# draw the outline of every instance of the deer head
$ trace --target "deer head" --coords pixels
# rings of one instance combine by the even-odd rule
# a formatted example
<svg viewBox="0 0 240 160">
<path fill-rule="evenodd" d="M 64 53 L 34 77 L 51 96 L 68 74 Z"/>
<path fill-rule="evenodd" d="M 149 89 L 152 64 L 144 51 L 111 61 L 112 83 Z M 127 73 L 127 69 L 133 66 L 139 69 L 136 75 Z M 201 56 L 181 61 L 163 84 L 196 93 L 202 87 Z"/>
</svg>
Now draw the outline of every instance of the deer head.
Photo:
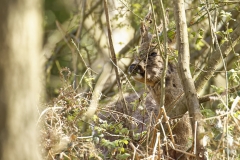
<svg viewBox="0 0 240 160">
<path fill-rule="evenodd" d="M 153 96 L 156 102 L 159 103 L 160 97 L 161 84 L 161 80 L 164 64 L 163 58 L 161 56 L 160 51 L 162 54 L 163 50 L 158 46 L 157 45 L 156 40 L 156 36 L 160 36 L 155 34 L 151 34 L 149 31 L 149 26 L 151 23 L 151 13 L 149 13 L 141 24 L 140 30 L 141 32 L 141 38 L 142 38 L 140 46 L 138 52 L 138 56 L 134 59 L 133 63 L 129 66 L 128 71 L 134 80 L 141 82 L 146 84 L 152 93 Z M 181 82 L 178 76 L 177 70 L 174 64 L 170 62 L 169 61 L 166 76 L 166 102 L 168 105 L 168 101 L 171 101 L 175 99 L 182 91 L 182 87 Z M 162 28 L 160 24 L 160 29 Z"/>
<path fill-rule="evenodd" d="M 152 43 L 153 35 L 148 31 L 149 29 L 149 25 L 151 22 L 151 13 L 147 13 L 149 14 L 145 17 L 145 21 L 142 22 L 141 25 L 140 29 L 141 33 L 141 42 L 140 46 L 138 50 L 139 56 L 135 58 L 134 62 L 130 65 L 128 70 L 129 74 L 133 77 L 133 79 L 140 82 L 145 83 L 150 86 L 153 86 L 158 80 L 159 82 L 160 77 L 154 75 L 161 75 L 161 70 L 160 70 L 156 68 L 162 67 L 163 62 L 158 50 L 157 51 L 156 47 L 157 46 Z"/>
</svg>

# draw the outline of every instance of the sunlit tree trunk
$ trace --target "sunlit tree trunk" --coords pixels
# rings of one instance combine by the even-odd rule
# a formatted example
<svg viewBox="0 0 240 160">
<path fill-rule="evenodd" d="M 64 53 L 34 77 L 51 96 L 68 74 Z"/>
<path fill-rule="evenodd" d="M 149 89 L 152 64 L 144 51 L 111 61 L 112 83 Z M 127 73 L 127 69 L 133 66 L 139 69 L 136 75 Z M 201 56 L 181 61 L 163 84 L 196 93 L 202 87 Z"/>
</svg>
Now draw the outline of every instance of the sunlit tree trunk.
<svg viewBox="0 0 240 160">
<path fill-rule="evenodd" d="M 41 0 L 2 0 L 0 7 L 0 85 L 0 160 L 36 160 L 41 159 L 38 149 L 36 126 L 37 114 L 37 103 L 40 96 L 40 91 L 41 87 L 40 80 L 41 70 L 40 61 L 40 54 L 42 38 Z"/>
<path fill-rule="evenodd" d="M 199 102 L 194 84 L 194 80 L 193 79 L 190 70 L 190 55 L 188 37 L 186 18 L 184 7 L 184 0 L 176 0 L 175 2 L 174 0 L 175 14 L 176 23 L 178 50 L 178 63 L 180 76 L 182 80 L 183 88 L 187 101 L 189 115 L 191 122 L 193 136 L 196 132 L 197 135 L 195 140 L 194 138 L 196 145 L 196 159 L 200 160 L 204 160 L 207 159 L 205 146 L 203 146 L 202 137 L 199 136 L 205 133 L 204 128 L 201 122 L 202 121 L 202 117 L 200 109 Z M 194 129 L 197 121 L 197 125 L 196 130 Z"/>
</svg>

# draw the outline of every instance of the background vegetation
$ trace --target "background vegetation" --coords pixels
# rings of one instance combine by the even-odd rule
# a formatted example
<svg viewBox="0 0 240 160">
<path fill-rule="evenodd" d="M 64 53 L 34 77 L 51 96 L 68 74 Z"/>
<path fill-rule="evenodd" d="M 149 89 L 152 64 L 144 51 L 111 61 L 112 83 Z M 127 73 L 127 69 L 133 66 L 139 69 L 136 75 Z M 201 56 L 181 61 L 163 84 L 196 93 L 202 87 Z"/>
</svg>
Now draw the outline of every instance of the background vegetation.
<svg viewBox="0 0 240 160">
<path fill-rule="evenodd" d="M 44 6 L 44 37 L 43 54 L 45 61 L 46 88 L 47 92 L 46 97 L 48 103 L 40 107 L 39 123 L 43 124 L 41 131 L 41 145 L 48 159 L 107 159 L 137 159 L 150 157 L 153 153 L 149 153 L 145 143 L 138 139 L 141 134 L 132 135 L 123 122 L 115 120 L 109 121 L 104 121 L 98 113 L 89 119 L 84 115 L 92 101 L 94 90 L 98 81 L 102 75 L 108 78 L 101 91 L 98 95 L 99 100 L 97 113 L 104 111 L 110 114 L 115 112 L 104 107 L 110 102 L 117 101 L 119 94 L 109 48 L 107 29 L 103 2 L 94 0 L 46 0 Z M 240 93 L 239 85 L 240 77 L 240 62 L 239 58 L 240 44 L 233 46 L 231 51 L 215 69 L 213 77 L 209 79 L 207 84 L 199 92 L 199 96 L 214 93 L 208 102 L 200 104 L 204 116 L 209 155 L 210 159 L 240 159 L 240 137 L 239 133 L 240 111 L 240 103 L 239 99 Z M 240 3 L 235 1 L 186 1 L 185 4 L 187 17 L 191 59 L 190 64 L 193 77 L 195 78 L 202 72 L 209 72 L 205 68 L 214 51 L 225 42 L 231 43 L 232 39 L 230 35 L 235 29 L 239 30 L 240 14 Z M 117 0 L 108 2 L 108 6 L 113 39 L 119 70 L 123 94 L 143 91 L 145 86 L 134 82 L 127 74 L 127 68 L 136 55 L 135 51 L 139 43 L 139 26 L 149 9 L 149 2 L 145 0 Z M 174 29 L 173 3 L 164 1 L 164 7 L 168 9 L 170 23 L 168 27 Z M 154 4 L 158 19 L 160 21 L 159 1 L 155 0 Z M 109 135 L 115 135 L 116 139 L 108 140 Z M 227 89 L 234 87 L 231 92 Z M 170 58 L 175 61 L 175 56 Z M 213 36 L 217 35 L 217 41 Z"/>
</svg>

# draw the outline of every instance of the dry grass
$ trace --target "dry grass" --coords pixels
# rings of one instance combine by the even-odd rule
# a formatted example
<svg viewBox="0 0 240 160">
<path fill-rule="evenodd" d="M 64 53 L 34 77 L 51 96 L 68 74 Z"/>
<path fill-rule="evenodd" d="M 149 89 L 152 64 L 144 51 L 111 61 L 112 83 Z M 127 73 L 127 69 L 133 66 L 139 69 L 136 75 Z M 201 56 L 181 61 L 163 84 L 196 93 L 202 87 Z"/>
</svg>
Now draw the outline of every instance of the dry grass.
<svg viewBox="0 0 240 160">
<path fill-rule="evenodd" d="M 71 72 L 67 68 L 61 72 L 67 72 L 66 76 L 62 73 L 63 88 L 61 88 L 59 96 L 49 103 L 43 106 L 43 109 L 39 117 L 38 125 L 39 125 L 41 136 L 40 146 L 45 159 L 51 160 L 56 159 L 62 160 L 69 159 L 73 160 L 78 159 L 153 159 L 151 158 L 160 159 L 163 157 L 163 149 L 168 143 L 168 149 L 171 148 L 171 140 L 166 131 L 165 140 L 154 141 L 154 148 L 149 148 L 151 134 L 155 128 L 156 121 L 154 121 L 154 105 L 144 98 L 140 102 L 138 96 L 125 95 L 126 100 L 131 108 L 132 115 L 126 115 L 121 112 L 121 106 L 119 103 L 103 104 L 100 100 L 100 106 L 95 116 L 87 123 L 82 120 L 83 115 L 87 110 L 89 106 L 91 98 L 91 92 L 87 93 L 76 93 L 74 89 L 68 83 Z M 205 127 L 207 130 L 205 137 L 207 147 L 210 159 L 234 159 L 239 159 L 240 138 L 239 137 L 240 108 L 239 97 L 232 100 L 231 110 L 222 109 L 215 113 L 211 111 L 205 110 L 203 114 L 205 115 Z M 187 154 L 192 155 L 194 150 L 192 147 Z M 173 129 L 176 124 L 170 124 Z M 153 109 L 149 109 L 150 105 Z M 224 102 L 219 103 L 223 104 Z"/>
</svg>

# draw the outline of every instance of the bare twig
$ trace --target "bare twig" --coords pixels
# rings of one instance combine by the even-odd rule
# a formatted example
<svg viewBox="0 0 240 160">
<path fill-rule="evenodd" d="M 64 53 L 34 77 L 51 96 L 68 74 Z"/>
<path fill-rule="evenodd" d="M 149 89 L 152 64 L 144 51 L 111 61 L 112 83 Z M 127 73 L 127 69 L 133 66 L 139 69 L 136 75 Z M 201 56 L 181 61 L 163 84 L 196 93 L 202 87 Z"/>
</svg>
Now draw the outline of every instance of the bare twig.
<svg viewBox="0 0 240 160">
<path fill-rule="evenodd" d="M 169 123 L 169 119 L 165 110 L 165 109 L 164 105 L 162 108 L 161 106 L 161 109 L 164 119 L 166 122 L 164 122 L 168 125 L 167 126 L 171 139 L 172 142 L 175 146 L 175 140 L 174 140 L 171 127 Z"/>
<path fill-rule="evenodd" d="M 163 27 L 164 43 L 164 54 L 163 54 L 164 56 L 163 61 L 164 59 L 164 64 L 161 80 L 161 96 L 160 107 L 162 107 L 164 105 L 165 101 L 165 88 L 166 74 L 168 66 L 168 54 L 167 47 L 168 49 L 167 30 L 167 22 L 165 14 L 165 10 L 164 9 L 162 0 L 159 0 L 160 5 L 160 9 L 162 16 L 163 23 Z"/>
<path fill-rule="evenodd" d="M 120 98 L 125 111 L 124 111 L 127 115 L 128 113 L 128 109 L 124 98 L 123 95 L 121 84 L 120 77 L 118 72 L 118 68 L 116 67 L 117 65 L 117 61 L 114 48 L 111 34 L 111 29 L 109 16 L 107 0 L 104 0 L 104 6 L 106 18 L 107 27 L 108 33 L 108 37 L 109 43 L 111 54 L 112 61 L 114 62 L 115 66 L 114 66 L 116 77 L 118 87 L 120 94 Z"/>
<path fill-rule="evenodd" d="M 101 98 L 99 98 L 101 94 L 101 92 L 105 83 L 110 75 L 109 72 L 110 74 L 111 67 L 110 63 L 106 63 L 104 67 L 102 72 L 95 86 L 94 90 L 92 94 L 92 99 L 89 107 L 86 113 L 85 112 L 86 119 L 90 119 L 95 113 L 97 109 L 99 100 Z"/>
<path fill-rule="evenodd" d="M 161 119 L 158 119 L 158 123 L 159 123 L 163 133 L 163 142 L 165 143 L 166 151 L 166 156 L 169 157 L 168 147 L 167 142 L 167 137 L 163 126 L 162 123 Z"/>
<path fill-rule="evenodd" d="M 154 160 L 157 148 L 159 139 L 160 137 L 160 132 L 158 132 L 157 135 L 157 139 L 156 139 L 153 151 L 152 160 Z"/>
<path fill-rule="evenodd" d="M 240 90 L 240 85 L 237 85 L 237 86 L 230 88 L 227 90 L 226 88 L 226 90 L 222 92 L 217 94 L 218 93 L 213 93 L 206 95 L 205 95 L 201 97 L 199 97 L 199 102 L 202 103 L 209 101 L 212 99 L 214 99 L 216 97 L 218 100 L 218 95 L 222 96 L 226 96 L 227 94 L 226 93 L 230 94 L 228 93 L 233 93 L 239 90 Z"/>
<path fill-rule="evenodd" d="M 231 44 L 227 41 L 222 45 L 221 46 L 221 47 L 214 51 L 212 55 L 206 65 L 203 69 L 204 70 L 208 72 L 201 72 L 197 78 L 195 82 L 196 89 L 198 93 L 200 92 L 205 84 L 213 75 L 216 70 L 218 65 L 221 61 L 222 60 L 221 55 L 220 53 L 219 55 L 220 50 L 221 50 L 223 58 L 227 57 L 230 52 L 232 49 L 237 43 L 240 39 L 240 25 L 238 25 L 236 29 L 230 34 Z"/>
<path fill-rule="evenodd" d="M 133 117 L 120 112 L 108 109 L 105 109 L 101 108 L 101 111 L 104 112 L 114 114 L 120 115 L 131 120 L 136 122 L 142 125 L 147 125 L 147 124 Z"/>
<path fill-rule="evenodd" d="M 56 49 L 56 44 L 66 37 L 66 36 L 71 37 L 70 35 L 77 30 L 74 30 L 70 33 L 67 35 L 65 35 L 66 31 L 62 37 L 62 32 L 67 30 L 67 28 L 74 28 L 78 20 L 78 16 L 76 15 L 73 16 L 75 17 L 71 17 L 71 20 L 68 20 L 62 24 L 57 24 L 57 26 L 60 30 L 61 31 L 60 34 L 58 30 L 53 31 L 53 33 L 47 37 L 46 42 L 44 45 L 42 52 L 45 57 L 47 58 L 48 62 L 47 64 L 46 62 L 46 71 L 50 72 L 52 65 L 56 58 L 56 55 L 62 47 L 63 46 L 58 46 Z M 101 1 L 97 1 L 94 6 L 92 6 L 90 10 L 83 16 L 82 22 L 83 22 L 87 19 L 89 15 L 91 15 L 96 8 L 101 4 Z M 78 44 L 79 42 L 79 40 L 74 36 L 73 35 L 74 41 L 75 39 Z M 82 23 L 84 25 L 82 28 L 87 27 Z M 71 21 L 71 23 L 68 22 Z M 90 33 L 88 32 L 87 32 L 88 34 Z M 81 35 L 81 34 L 82 33 L 78 34 Z M 58 27 L 60 26 L 61 28 Z M 52 51 L 55 50 L 57 51 Z M 72 50 L 71 51 L 72 53 Z"/>
<path fill-rule="evenodd" d="M 133 38 L 119 51 L 119 55 L 122 55 L 127 53 L 132 47 L 133 46 L 137 44 L 138 42 L 139 44 L 140 36 L 140 31 L 138 30 L 135 34 Z"/>
<path fill-rule="evenodd" d="M 220 46 L 218 42 L 217 36 L 215 32 L 215 30 L 212 23 L 212 19 L 208 9 L 208 0 L 207 1 L 207 6 L 206 8 L 208 15 L 210 26 L 210 30 L 212 33 L 214 40 L 216 41 L 217 47 L 219 51 L 222 62 L 224 68 L 225 74 L 226 86 L 226 90 L 228 90 L 228 77 L 227 70 L 225 62 L 222 51 L 221 50 Z M 226 130 L 227 130 L 226 134 L 228 137 L 228 123 L 226 123 Z M 227 106 L 228 106 L 228 93 L 227 91 L 226 100 Z M 229 152 L 227 152 L 227 157 L 229 160 Z M 227 150 L 228 148 L 229 150 L 228 146 L 229 147 L 227 142 Z M 228 120 L 228 116 L 227 114 L 227 118 Z M 227 108 L 226 106 L 227 110 L 228 110 L 228 107 Z"/>
<path fill-rule="evenodd" d="M 180 150 L 176 148 L 174 148 L 175 151 L 183 153 L 186 155 L 193 157 L 196 157 L 196 155 L 192 154 L 182 150 Z"/>
<path fill-rule="evenodd" d="M 81 37 L 82 28 L 85 18 L 84 19 L 85 15 L 86 1 L 87 0 L 83 0 L 82 3 L 82 8 L 81 6 L 82 10 L 81 9 L 82 13 L 80 14 L 82 14 L 82 18 L 80 22 L 79 21 L 79 26 L 76 33 L 75 37 L 78 38 L 80 35 Z"/>
<path fill-rule="evenodd" d="M 128 10 L 129 11 L 134 15 L 140 19 L 141 21 L 142 19 L 142 18 L 134 12 L 133 12 L 131 8 L 129 8 L 127 4 L 126 4 L 121 0 L 119 0 Z"/>
<path fill-rule="evenodd" d="M 160 4 L 160 10 L 162 15 L 163 21 L 163 25 L 164 43 L 164 53 L 162 53 L 162 56 L 164 61 L 164 65 L 162 74 L 161 79 L 161 89 L 160 106 L 160 112 L 159 112 L 157 117 L 158 119 L 161 117 L 162 113 L 164 118 L 167 123 L 168 129 L 170 133 L 172 142 L 175 144 L 170 125 L 169 125 L 168 121 L 164 107 L 165 99 L 165 88 L 166 74 L 168 66 L 168 62 L 167 45 L 168 47 L 167 40 L 167 24 L 164 7 L 163 6 L 162 0 L 159 0 Z M 151 7 L 152 11 L 154 27 L 155 31 L 155 34 L 158 35 L 158 32 L 157 27 L 155 13 L 152 0 L 150 0 Z M 161 45 L 160 41 L 159 36 L 157 36 L 157 41 L 159 49 L 159 52 L 161 52 Z M 156 135 L 156 131 L 155 131 L 152 138 L 152 142 L 155 141 Z M 153 146 L 153 143 L 152 144 Z"/>
<path fill-rule="evenodd" d="M 75 51 L 74 47 L 72 47 L 68 39 L 67 38 L 66 32 L 58 21 L 56 21 L 56 25 L 59 31 L 61 32 L 63 39 L 69 48 L 71 52 L 73 57 L 76 57 L 74 55 L 76 54 Z"/>
<path fill-rule="evenodd" d="M 210 26 L 211 34 L 212 34 L 214 39 L 216 42 L 217 47 L 219 51 L 222 62 L 224 69 L 225 73 L 226 85 L 226 90 L 228 90 L 228 80 L 227 71 L 226 64 L 224 59 L 223 54 L 221 50 L 220 45 L 219 45 L 216 33 L 216 29 L 214 27 L 211 16 L 208 9 L 209 5 L 208 7 L 208 0 L 207 1 L 207 6 L 206 8 L 208 15 Z M 226 102 L 227 104 L 228 102 L 228 93 L 227 91 Z"/>
<path fill-rule="evenodd" d="M 130 147 L 134 150 L 133 157 L 134 160 L 139 154 L 143 155 L 142 151 L 139 149 L 138 150 L 138 145 L 136 148 L 132 142 L 129 143 Z"/>
<path fill-rule="evenodd" d="M 82 55 L 80 52 L 80 51 L 75 42 L 72 40 L 72 42 L 76 48 L 84 64 L 86 68 L 89 68 Z"/>
<path fill-rule="evenodd" d="M 162 53 L 163 61 L 164 59 L 164 65 L 161 80 L 161 95 L 160 106 L 158 107 L 162 107 L 164 105 L 165 101 L 165 80 L 168 62 L 167 45 L 167 25 L 165 13 L 163 5 L 162 0 L 159 0 L 160 5 L 160 9 L 163 19 L 163 26 L 164 42 L 164 53 Z M 158 35 L 156 20 L 155 13 L 152 0 L 150 0 L 151 7 L 152 11 L 154 27 L 156 33 L 154 34 Z M 157 41 L 159 49 L 159 52 L 161 52 L 161 45 L 159 36 L 157 36 Z"/>
<path fill-rule="evenodd" d="M 83 25 L 85 18 L 84 19 L 85 15 L 86 1 L 87 0 L 83 0 L 82 3 L 82 15 L 81 15 L 82 17 L 78 27 L 77 32 L 75 36 L 76 39 L 78 39 L 78 43 L 80 43 L 79 36 L 81 36 Z M 74 77 L 73 88 L 76 89 L 78 85 L 77 82 L 77 78 L 78 66 L 77 68 L 78 64 L 78 57 L 76 56 L 74 57 L 73 55 L 73 61 Z M 89 73 L 91 73 L 90 71 Z"/>
</svg>

